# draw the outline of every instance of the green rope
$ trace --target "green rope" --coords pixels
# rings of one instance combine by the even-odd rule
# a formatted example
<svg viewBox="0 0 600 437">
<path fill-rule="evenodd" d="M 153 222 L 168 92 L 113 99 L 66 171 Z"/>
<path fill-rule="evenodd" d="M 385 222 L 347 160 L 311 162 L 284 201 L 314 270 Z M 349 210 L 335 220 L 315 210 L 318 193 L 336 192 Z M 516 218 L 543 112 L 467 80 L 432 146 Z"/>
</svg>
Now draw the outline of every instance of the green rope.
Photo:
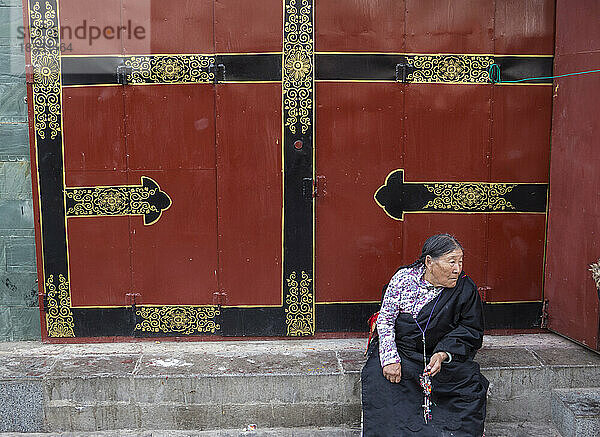
<svg viewBox="0 0 600 437">
<path fill-rule="evenodd" d="M 528 81 L 532 80 L 549 79 L 571 76 L 587 74 L 594 73 L 599 73 L 600 69 L 569 73 L 560 75 L 551 76 L 533 77 L 516 80 L 512 80 L 506 81 L 501 80 L 501 75 L 500 66 L 497 64 L 492 64 L 488 69 L 488 74 L 491 82 L 495 84 L 496 83 L 516 83 Z"/>
</svg>

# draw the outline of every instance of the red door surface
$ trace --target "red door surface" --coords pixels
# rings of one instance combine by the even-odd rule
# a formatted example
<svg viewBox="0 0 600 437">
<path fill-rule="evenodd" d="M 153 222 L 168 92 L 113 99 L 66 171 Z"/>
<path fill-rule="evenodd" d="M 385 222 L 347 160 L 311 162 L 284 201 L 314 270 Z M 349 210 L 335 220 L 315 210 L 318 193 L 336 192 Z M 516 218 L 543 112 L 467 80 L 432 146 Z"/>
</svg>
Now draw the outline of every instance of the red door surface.
<svg viewBox="0 0 600 437">
<path fill-rule="evenodd" d="M 593 349 L 600 350 L 599 329 L 599 304 L 600 294 L 590 270 L 592 263 L 598 268 L 600 252 L 597 236 L 600 231 L 600 200 L 598 187 L 600 182 L 600 159 L 598 153 L 598 135 L 600 131 L 600 122 L 596 116 L 597 98 L 600 88 L 598 73 L 556 78 L 554 84 L 554 113 L 552 131 L 552 152 L 550 172 L 550 199 L 545 291 L 548 302 L 548 327 Z M 600 12 L 600 5 L 593 1 L 573 3 L 564 1 L 557 1 L 557 18 L 555 74 L 560 75 L 583 71 L 597 70 L 600 60 L 600 31 L 595 18 Z"/>
<path fill-rule="evenodd" d="M 488 328 L 507 326 L 527 328 L 538 326 L 542 297 L 546 217 L 544 197 L 548 180 L 549 141 L 552 91 L 549 83 L 526 84 L 518 83 L 495 84 L 477 79 L 477 69 L 491 61 L 508 73 L 507 60 L 549 62 L 553 51 L 553 2 L 548 1 L 531 10 L 526 2 L 480 2 L 473 8 L 471 2 L 444 1 L 428 6 L 420 1 L 345 2 L 342 9 L 339 2 L 326 0 L 316 3 L 316 51 L 332 56 L 344 51 L 360 53 L 362 64 L 379 65 L 383 74 L 339 80 L 335 77 L 317 82 L 317 145 L 316 172 L 326 180 L 326 192 L 316 200 L 316 281 L 317 305 L 324 306 L 380 301 L 381 286 L 387 282 L 398 266 L 415 260 L 425 239 L 434 233 L 447 232 L 456 235 L 465 247 L 465 270 L 479 286 L 486 305 Z M 417 190 L 418 183 L 440 194 L 430 205 L 390 214 L 390 204 L 410 195 L 397 182 L 402 170 L 404 186 Z M 539 208 L 503 208 L 492 190 L 519 190 L 526 186 L 537 193 Z M 396 75 L 383 75 L 386 62 L 396 64 Z M 411 73 L 410 67 L 421 65 L 424 71 Z M 416 54 L 403 59 L 399 54 Z"/>
<path fill-rule="evenodd" d="M 32 49 L 27 55 L 33 74 L 29 87 L 41 302 L 44 338 L 135 336 L 308 336 L 319 332 L 364 331 L 366 318 L 377 309 L 381 288 L 399 265 L 413 261 L 426 237 L 436 232 L 452 232 L 465 244 L 465 269 L 482 289 L 489 328 L 531 328 L 541 315 L 552 88 L 549 80 L 528 78 L 552 75 L 554 2 L 544 1 L 532 9 L 527 1 L 464 1 L 270 0 L 266 1 L 212 0 L 162 2 L 149 0 L 74 1 L 27 0 Z"/>
</svg>

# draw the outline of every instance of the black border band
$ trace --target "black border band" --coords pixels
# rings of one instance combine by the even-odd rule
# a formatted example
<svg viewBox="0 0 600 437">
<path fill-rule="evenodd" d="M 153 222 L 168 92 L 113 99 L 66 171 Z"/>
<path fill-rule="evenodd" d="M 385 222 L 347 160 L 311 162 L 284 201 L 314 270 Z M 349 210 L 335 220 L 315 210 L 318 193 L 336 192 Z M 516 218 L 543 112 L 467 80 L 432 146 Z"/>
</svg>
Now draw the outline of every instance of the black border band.
<svg viewBox="0 0 600 437">
<path fill-rule="evenodd" d="M 416 71 L 413 60 L 419 55 L 385 54 L 320 53 L 315 55 L 315 79 L 337 81 L 394 81 L 411 83 L 410 75 Z M 214 56 L 214 81 L 223 82 L 282 81 L 282 54 L 223 54 Z M 124 57 L 116 56 L 79 56 L 75 57 L 62 57 L 63 85 L 117 84 L 122 82 L 116 70 L 123 62 Z M 515 56 L 489 55 L 499 68 L 501 81 L 512 81 L 535 77 L 550 77 L 553 73 L 553 56 Z M 545 84 L 552 83 L 552 79 L 537 79 L 524 82 L 530 84 Z M 475 55 L 452 55 L 458 59 L 469 58 Z M 438 81 L 452 83 L 452 79 Z M 478 83 L 491 83 L 490 79 Z M 472 64 L 467 64 L 467 68 L 472 68 Z M 437 58 L 444 55 L 431 55 Z M 171 57 L 183 56 L 175 54 Z M 487 67 L 480 67 L 485 71 Z"/>
</svg>

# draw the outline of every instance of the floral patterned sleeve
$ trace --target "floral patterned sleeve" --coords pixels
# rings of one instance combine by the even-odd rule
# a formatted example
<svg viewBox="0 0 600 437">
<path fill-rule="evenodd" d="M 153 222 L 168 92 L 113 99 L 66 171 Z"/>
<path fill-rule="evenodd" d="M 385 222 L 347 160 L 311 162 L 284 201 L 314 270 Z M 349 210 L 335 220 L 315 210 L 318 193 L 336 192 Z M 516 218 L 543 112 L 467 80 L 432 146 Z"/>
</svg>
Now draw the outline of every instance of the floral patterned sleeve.
<svg viewBox="0 0 600 437">
<path fill-rule="evenodd" d="M 377 327 L 379 339 L 379 349 L 381 366 L 383 367 L 389 364 L 402 362 L 396 348 L 395 339 L 395 321 L 400 311 L 401 289 L 401 284 L 405 278 L 405 273 L 401 270 L 394 275 L 389 284 L 385 293 L 377 321 Z"/>
</svg>

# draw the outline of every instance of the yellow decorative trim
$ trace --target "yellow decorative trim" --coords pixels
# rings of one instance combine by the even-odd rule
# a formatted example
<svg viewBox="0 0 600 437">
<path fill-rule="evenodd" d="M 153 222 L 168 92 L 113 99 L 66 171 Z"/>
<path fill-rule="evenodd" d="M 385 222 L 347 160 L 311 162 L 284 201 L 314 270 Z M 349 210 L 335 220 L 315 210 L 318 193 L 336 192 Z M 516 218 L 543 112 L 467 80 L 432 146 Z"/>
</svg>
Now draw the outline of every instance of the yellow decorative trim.
<svg viewBox="0 0 600 437">
<path fill-rule="evenodd" d="M 142 185 L 106 186 L 66 188 L 65 193 L 68 203 L 67 216 L 108 216 L 143 215 L 145 224 L 150 225 L 158 221 L 163 211 L 169 209 L 172 203 L 170 198 L 159 186 L 154 180 L 146 176 L 141 176 Z"/>
<path fill-rule="evenodd" d="M 42 2 L 36 1 L 30 4 L 29 13 L 31 26 L 30 30 L 31 42 L 31 61 L 33 69 L 33 97 L 34 127 L 36 135 L 45 140 L 48 133 L 51 139 L 55 139 L 61 130 L 61 109 L 60 56 L 59 33 L 56 6 L 54 2 L 44 1 L 44 9 L 42 13 L 41 6 Z"/>
<path fill-rule="evenodd" d="M 220 309 L 215 306 L 167 306 L 149 307 L 138 307 L 136 310 L 136 316 L 140 322 L 136 324 L 135 330 L 144 332 L 163 333 L 187 335 L 193 334 L 214 333 L 220 329 L 220 325 L 215 322 L 215 318 L 220 314 Z"/>
<path fill-rule="evenodd" d="M 312 280 L 306 272 L 302 270 L 300 284 L 296 278 L 296 271 L 290 273 L 290 277 L 286 279 L 288 290 L 285 301 L 285 307 L 287 331 L 287 336 L 309 336 L 314 334 L 314 298 L 311 284 Z"/>
<path fill-rule="evenodd" d="M 508 201 L 503 196 L 512 191 L 516 184 L 494 183 L 435 183 L 433 184 L 424 184 L 428 191 L 434 194 L 436 198 L 428 202 L 423 209 L 444 210 L 460 210 L 462 209 L 475 211 L 480 210 L 486 211 L 490 210 L 494 211 L 501 210 L 515 210 L 516 208 Z"/>
<path fill-rule="evenodd" d="M 415 55 L 412 57 L 407 58 L 408 66 L 416 69 L 407 75 L 407 81 L 415 83 L 454 83 L 458 82 L 463 83 L 485 83 L 489 82 L 489 74 L 488 69 L 494 62 L 494 58 L 490 56 L 472 55 Z"/>
<path fill-rule="evenodd" d="M 312 126 L 313 100 L 314 55 L 312 12 L 311 3 L 307 0 L 287 0 L 285 4 L 283 38 L 283 56 L 282 85 L 284 117 L 284 125 L 291 133 L 295 134 L 299 124 L 302 134 L 307 133 Z"/>
<path fill-rule="evenodd" d="M 71 304 L 69 284 L 64 275 L 59 274 L 58 279 L 58 290 L 54 282 L 54 276 L 49 274 L 45 284 L 47 304 L 46 324 L 48 336 L 56 338 L 75 337 L 74 332 L 74 324 L 73 315 L 71 309 Z"/>
<path fill-rule="evenodd" d="M 132 68 L 128 75 L 128 84 L 134 84 L 159 83 L 212 83 L 214 80 L 214 73 L 213 69 L 215 62 L 215 55 L 149 55 L 147 56 L 130 56 L 125 59 L 125 66 Z"/>
</svg>

